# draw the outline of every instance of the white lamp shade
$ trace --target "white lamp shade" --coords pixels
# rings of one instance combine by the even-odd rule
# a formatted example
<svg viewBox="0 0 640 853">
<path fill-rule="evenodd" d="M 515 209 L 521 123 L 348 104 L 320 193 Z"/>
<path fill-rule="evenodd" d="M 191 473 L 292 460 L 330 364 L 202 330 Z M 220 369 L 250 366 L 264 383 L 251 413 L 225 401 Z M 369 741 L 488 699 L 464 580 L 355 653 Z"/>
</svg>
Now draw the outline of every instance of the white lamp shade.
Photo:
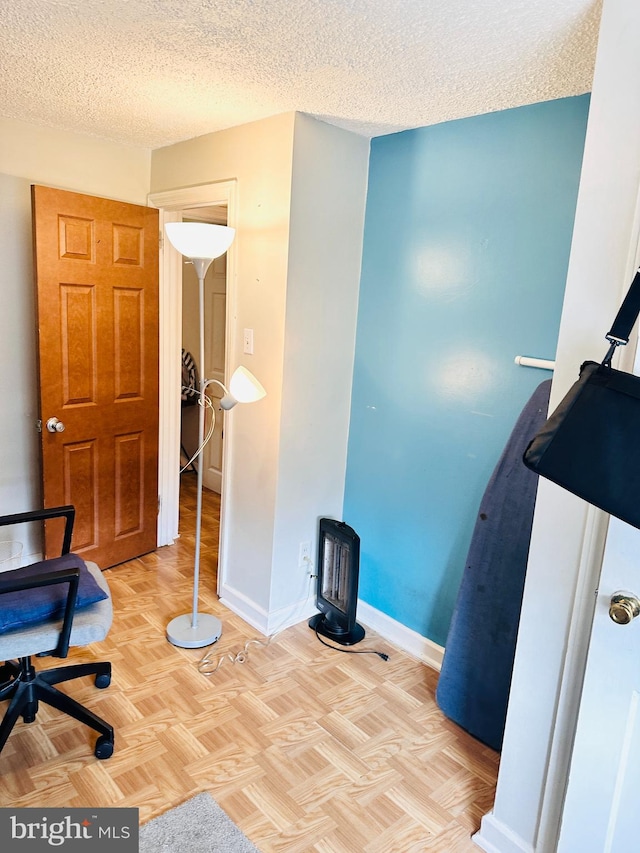
<svg viewBox="0 0 640 853">
<path fill-rule="evenodd" d="M 227 226 L 194 222 L 175 222 L 165 224 L 165 230 L 170 241 L 176 250 L 186 257 L 192 259 L 207 259 L 211 260 L 224 254 L 228 249 L 233 241 L 235 234 L 235 229 Z"/>
<path fill-rule="evenodd" d="M 266 396 L 266 392 L 263 386 L 249 370 L 240 365 L 234 372 L 229 383 L 229 388 L 230 394 L 234 397 L 237 402 L 244 403 L 256 402 Z"/>
</svg>

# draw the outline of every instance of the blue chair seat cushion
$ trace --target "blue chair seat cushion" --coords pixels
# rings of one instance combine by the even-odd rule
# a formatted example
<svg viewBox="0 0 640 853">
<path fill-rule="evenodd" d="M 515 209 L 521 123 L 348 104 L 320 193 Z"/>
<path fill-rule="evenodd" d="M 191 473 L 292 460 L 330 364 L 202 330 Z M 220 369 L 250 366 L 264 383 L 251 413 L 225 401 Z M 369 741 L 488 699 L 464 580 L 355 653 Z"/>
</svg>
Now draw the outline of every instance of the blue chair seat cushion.
<svg viewBox="0 0 640 853">
<path fill-rule="evenodd" d="M 67 582 L 1 594 L 0 595 L 0 634 L 14 629 L 37 624 L 52 619 L 59 619 L 63 618 L 69 587 Z M 2 591 L 3 581 L 21 580 L 39 576 L 48 572 L 72 568 L 77 568 L 80 572 L 76 605 L 76 610 L 108 598 L 108 594 L 98 584 L 80 557 L 72 552 L 60 557 L 42 561 L 32 565 L 0 574 L 0 594 Z"/>
</svg>

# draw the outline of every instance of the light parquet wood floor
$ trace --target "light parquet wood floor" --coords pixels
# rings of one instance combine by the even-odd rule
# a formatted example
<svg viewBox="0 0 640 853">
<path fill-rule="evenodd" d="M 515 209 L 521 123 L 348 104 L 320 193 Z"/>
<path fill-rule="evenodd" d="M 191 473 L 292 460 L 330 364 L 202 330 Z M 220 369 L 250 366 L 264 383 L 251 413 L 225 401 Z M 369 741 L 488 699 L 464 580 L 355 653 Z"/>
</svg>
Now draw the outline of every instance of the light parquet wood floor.
<svg viewBox="0 0 640 853">
<path fill-rule="evenodd" d="M 0 806 L 138 807 L 141 823 L 201 791 L 208 791 L 263 853 L 472 853 L 478 849 L 469 839 L 492 806 L 499 756 L 473 739 L 443 716 L 433 700 L 438 674 L 370 632 L 358 648 L 372 648 L 389 654 L 386 662 L 375 655 L 337 653 L 322 646 L 304 622 L 283 632 L 265 647 L 252 646 L 245 664 L 225 662 L 212 678 L 199 673 L 196 664 L 206 650 L 177 649 L 165 640 L 165 627 L 170 618 L 190 610 L 192 571 L 193 474 L 184 476 L 180 542 L 107 571 L 115 607 L 114 624 L 106 641 L 71 653 L 70 662 L 104 658 L 113 662 L 113 681 L 107 690 L 97 691 L 89 678 L 62 687 L 111 722 L 117 731 L 114 757 L 101 762 L 93 757 L 94 732 L 43 705 L 34 724 L 19 722 L 0 756 Z M 224 632 L 213 651 L 236 653 L 257 633 L 219 603 L 214 592 L 219 509 L 216 495 L 205 493 L 200 608 L 221 617 Z M 38 665 L 57 665 L 50 657 Z"/>
</svg>

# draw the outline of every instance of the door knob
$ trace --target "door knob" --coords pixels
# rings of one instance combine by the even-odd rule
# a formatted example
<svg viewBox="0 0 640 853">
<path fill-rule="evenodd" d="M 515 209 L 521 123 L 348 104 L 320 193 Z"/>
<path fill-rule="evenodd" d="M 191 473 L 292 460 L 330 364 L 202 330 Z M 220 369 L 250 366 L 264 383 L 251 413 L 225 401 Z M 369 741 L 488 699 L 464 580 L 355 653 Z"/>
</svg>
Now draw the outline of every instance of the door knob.
<svg viewBox="0 0 640 853">
<path fill-rule="evenodd" d="M 48 431 L 52 433 L 58 432 L 59 433 L 64 431 L 65 427 L 64 423 L 60 421 L 55 417 L 52 417 L 47 420 L 46 426 Z"/>
<path fill-rule="evenodd" d="M 640 614 L 640 600 L 632 593 L 625 591 L 618 591 L 612 595 L 610 602 L 609 613 L 610 618 L 618 624 L 628 624 Z"/>
</svg>

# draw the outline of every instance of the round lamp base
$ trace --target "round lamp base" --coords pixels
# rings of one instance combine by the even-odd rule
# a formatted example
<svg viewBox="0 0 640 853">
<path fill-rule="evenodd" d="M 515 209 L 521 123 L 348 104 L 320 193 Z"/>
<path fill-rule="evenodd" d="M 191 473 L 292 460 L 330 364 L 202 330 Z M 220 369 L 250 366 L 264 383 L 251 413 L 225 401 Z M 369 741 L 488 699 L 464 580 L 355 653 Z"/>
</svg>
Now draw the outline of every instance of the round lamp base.
<svg viewBox="0 0 640 853">
<path fill-rule="evenodd" d="M 173 645 L 184 648 L 198 648 L 215 643 L 220 637 L 222 630 L 222 622 L 217 618 L 208 614 L 198 614 L 197 627 L 192 627 L 192 613 L 174 618 L 168 625 L 166 631 L 167 638 Z"/>
</svg>

